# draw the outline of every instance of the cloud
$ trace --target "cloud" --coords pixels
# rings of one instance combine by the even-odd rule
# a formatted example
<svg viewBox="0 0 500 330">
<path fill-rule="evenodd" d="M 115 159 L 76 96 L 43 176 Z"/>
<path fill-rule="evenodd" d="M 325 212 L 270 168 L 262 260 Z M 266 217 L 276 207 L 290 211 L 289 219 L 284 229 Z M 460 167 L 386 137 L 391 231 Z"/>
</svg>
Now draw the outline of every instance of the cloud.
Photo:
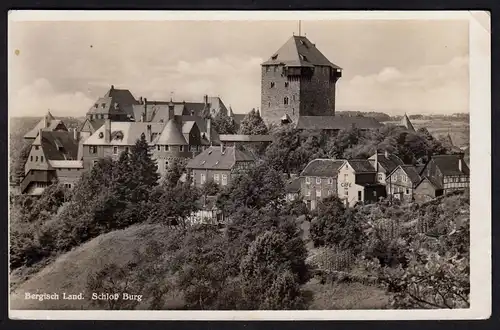
<svg viewBox="0 0 500 330">
<path fill-rule="evenodd" d="M 36 80 L 32 83 L 21 88 L 9 96 L 9 114 L 12 116 L 40 116 L 46 113 L 50 109 L 51 113 L 57 116 L 77 116 L 84 115 L 86 111 L 94 101 L 81 91 L 76 91 L 72 93 L 57 93 L 51 84 L 47 79 L 41 78 Z"/>
<path fill-rule="evenodd" d="M 455 57 L 447 63 L 440 65 L 427 65 L 401 71 L 393 67 L 385 67 L 376 74 L 364 76 L 358 75 L 347 81 L 340 79 L 338 83 L 337 100 L 337 109 L 375 111 L 385 111 L 393 113 L 400 113 L 404 111 L 420 113 L 442 112 L 446 113 L 461 112 L 468 112 L 469 100 L 468 57 Z"/>
</svg>

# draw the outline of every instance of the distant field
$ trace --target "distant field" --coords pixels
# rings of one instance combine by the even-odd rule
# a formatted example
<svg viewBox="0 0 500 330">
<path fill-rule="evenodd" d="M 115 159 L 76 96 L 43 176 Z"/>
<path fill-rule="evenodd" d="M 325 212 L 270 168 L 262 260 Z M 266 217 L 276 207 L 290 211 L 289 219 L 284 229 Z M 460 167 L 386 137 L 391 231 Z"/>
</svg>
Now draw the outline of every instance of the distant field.
<svg viewBox="0 0 500 330">
<path fill-rule="evenodd" d="M 416 129 L 423 127 L 427 128 L 428 130 L 434 137 L 439 138 L 440 136 L 444 136 L 449 133 L 455 146 L 459 147 L 464 146 L 469 144 L 469 122 L 455 121 L 449 121 L 440 119 L 430 120 L 419 120 L 415 119 L 411 121 L 415 128 Z M 398 125 L 400 122 L 385 122 L 385 124 L 393 124 Z"/>
</svg>

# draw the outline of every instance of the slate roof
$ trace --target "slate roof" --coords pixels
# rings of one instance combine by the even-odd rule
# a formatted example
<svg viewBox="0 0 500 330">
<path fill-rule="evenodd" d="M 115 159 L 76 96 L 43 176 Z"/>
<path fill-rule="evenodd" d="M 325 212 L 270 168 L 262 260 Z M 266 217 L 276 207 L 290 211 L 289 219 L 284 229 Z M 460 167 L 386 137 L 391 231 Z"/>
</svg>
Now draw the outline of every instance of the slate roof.
<svg viewBox="0 0 500 330">
<path fill-rule="evenodd" d="M 236 162 L 242 161 L 246 161 L 255 162 L 255 158 L 250 152 L 233 147 L 228 147 L 224 148 L 224 154 L 221 147 L 211 146 L 195 157 L 188 162 L 187 168 L 194 169 L 223 169 L 228 170 L 232 169 Z"/>
<path fill-rule="evenodd" d="M 276 65 L 283 64 L 287 66 L 301 67 L 324 66 L 329 66 L 336 69 L 341 69 L 340 67 L 330 62 L 316 47 L 309 39 L 304 36 L 293 36 L 284 44 L 265 62 L 261 65 Z"/>
<path fill-rule="evenodd" d="M 386 170 L 386 174 L 388 174 L 392 172 L 398 165 L 404 165 L 403 161 L 397 156 L 389 153 L 387 158 L 385 154 L 386 153 L 377 153 L 377 157 L 379 165 L 380 167 L 380 165 Z M 374 167 L 375 167 L 375 155 L 369 158 L 371 159 L 370 160 Z"/>
<path fill-rule="evenodd" d="M 296 128 L 306 130 L 310 129 L 333 130 L 338 130 L 347 129 L 351 127 L 355 127 L 359 129 L 375 129 L 384 126 L 373 117 L 367 117 L 355 116 L 351 117 L 343 116 L 300 116 L 297 121 Z"/>
<path fill-rule="evenodd" d="M 49 111 L 37 124 L 36 126 L 27 133 L 24 136 L 25 139 L 32 139 L 36 138 L 41 128 L 44 131 L 55 131 L 58 126 L 60 126 L 59 129 L 63 130 L 67 130 L 67 129 L 63 122 L 60 120 L 55 119 Z M 46 127 L 45 124 L 44 120 L 45 118 L 48 125 Z"/>
<path fill-rule="evenodd" d="M 300 192 L 301 186 L 300 177 L 295 177 L 297 178 L 292 178 L 288 181 L 286 182 L 285 189 L 286 193 L 295 193 Z"/>
<path fill-rule="evenodd" d="M 353 159 L 351 160 L 347 160 L 348 163 L 356 173 L 371 172 L 375 172 L 375 169 L 371 162 L 367 159 Z"/>
<path fill-rule="evenodd" d="M 461 155 L 437 155 L 432 157 L 432 159 L 440 170 L 442 174 L 447 176 L 450 175 L 470 175 L 470 170 L 466 163 L 463 159 Z M 459 170 L 459 159 L 462 158 L 462 171 Z"/>
<path fill-rule="evenodd" d="M 33 145 L 39 145 L 43 150 L 45 156 L 48 161 L 53 160 L 76 160 L 78 155 L 78 141 L 73 139 L 73 132 L 61 131 L 42 131 L 42 134 L 38 136 L 33 143 Z"/>
<path fill-rule="evenodd" d="M 130 122 L 111 122 L 111 140 L 109 144 L 104 141 L 104 137 L 99 137 L 102 132 L 104 135 L 104 125 L 102 126 L 83 142 L 83 145 L 118 145 L 131 146 L 135 144 L 138 138 L 139 140 L 142 133 L 147 134 L 147 126 L 150 125 L 152 134 L 158 134 L 162 132 L 165 125 L 164 123 L 131 122 Z"/>
<path fill-rule="evenodd" d="M 154 141 L 155 144 L 166 145 L 186 145 L 188 144 L 185 137 L 182 133 L 182 128 L 173 118 L 166 124 L 158 138 Z"/>
<path fill-rule="evenodd" d="M 326 159 L 316 159 L 309 162 L 299 176 L 308 176 L 329 177 L 337 177 L 338 170 L 345 162 L 344 160 Z"/>
<path fill-rule="evenodd" d="M 133 105 L 139 104 L 139 103 L 128 89 L 117 89 L 112 86 L 105 95 L 97 100 L 88 111 L 88 114 L 119 114 L 126 113 L 130 114 L 130 106 Z"/>
</svg>

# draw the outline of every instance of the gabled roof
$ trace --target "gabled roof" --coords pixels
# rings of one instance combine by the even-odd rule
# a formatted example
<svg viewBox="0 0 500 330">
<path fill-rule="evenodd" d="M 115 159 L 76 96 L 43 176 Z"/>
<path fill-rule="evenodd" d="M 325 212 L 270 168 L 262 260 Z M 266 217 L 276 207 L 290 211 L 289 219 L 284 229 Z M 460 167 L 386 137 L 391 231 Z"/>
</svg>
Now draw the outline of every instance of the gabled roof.
<svg viewBox="0 0 500 330">
<path fill-rule="evenodd" d="M 462 155 L 451 154 L 453 155 L 440 155 L 432 156 L 431 160 L 435 162 L 436 165 L 439 169 L 443 175 L 469 175 L 470 172 L 469 168 L 464 160 Z M 459 162 L 460 158 L 462 161 L 462 171 L 460 171 L 459 166 Z"/>
<path fill-rule="evenodd" d="M 296 126 L 297 129 L 302 129 L 307 130 L 311 129 L 332 130 L 338 130 L 347 129 L 351 127 L 355 127 L 359 129 L 375 129 L 384 126 L 373 117 L 352 116 L 354 117 L 335 116 L 299 116 Z"/>
<path fill-rule="evenodd" d="M 386 153 L 377 153 L 377 155 L 374 154 L 374 155 L 369 158 L 373 165 L 374 167 L 375 165 L 375 156 L 377 156 L 378 161 L 380 167 L 380 165 L 386 170 L 386 174 L 388 174 L 392 172 L 398 165 L 404 165 L 404 162 L 397 156 L 393 154 L 389 153 L 386 158 Z"/>
<path fill-rule="evenodd" d="M 412 124 L 409 118 L 406 113 L 405 113 L 401 121 L 401 126 L 402 126 L 409 130 L 414 131 L 415 131 L 415 129 Z"/>
<path fill-rule="evenodd" d="M 357 173 L 375 172 L 375 169 L 371 162 L 367 159 L 354 159 L 350 160 L 345 161 L 351 166 L 353 170 Z"/>
<path fill-rule="evenodd" d="M 337 177 L 338 170 L 345 162 L 345 160 L 325 159 L 314 159 L 308 163 L 302 172 L 301 172 L 300 176 L 308 176 L 329 177 Z"/>
<path fill-rule="evenodd" d="M 39 145 L 43 150 L 45 156 L 48 161 L 55 160 L 76 160 L 78 155 L 78 141 L 74 140 L 73 132 L 61 131 L 42 131 L 41 135 L 37 136 L 37 137 L 33 143 L 33 145 Z"/>
<path fill-rule="evenodd" d="M 412 183 L 413 187 L 416 187 L 420 182 L 422 178 L 420 177 L 419 172 L 419 171 L 415 166 L 411 165 L 399 165 L 387 176 L 389 177 L 399 169 L 400 169 L 405 172 L 408 177 Z"/>
<path fill-rule="evenodd" d="M 261 64 L 264 65 L 276 65 L 283 64 L 287 66 L 303 67 L 324 66 L 329 66 L 336 69 L 342 69 L 331 62 L 316 48 L 315 44 L 311 43 L 305 36 L 293 36 L 272 55 L 270 59 Z"/>
<path fill-rule="evenodd" d="M 36 126 L 27 133 L 24 136 L 25 139 L 32 139 L 36 138 L 41 128 L 44 131 L 55 131 L 56 129 L 61 130 L 67 131 L 67 129 L 63 122 L 60 120 L 55 119 L 50 112 L 49 110 L 46 115 L 38 122 Z"/>
<path fill-rule="evenodd" d="M 111 121 L 111 138 L 109 143 L 105 143 L 104 137 L 99 137 L 104 135 L 104 125 L 102 126 L 83 142 L 83 145 L 118 145 L 131 146 L 135 144 L 137 140 L 141 138 L 141 133 L 147 134 L 147 127 L 151 125 L 151 133 L 157 135 L 161 132 L 165 125 L 164 123 L 129 122 L 115 122 Z"/>
<path fill-rule="evenodd" d="M 131 115 L 130 106 L 139 104 L 130 91 L 126 89 L 117 89 L 112 86 L 104 96 L 99 98 L 89 110 L 87 114 L 121 114 L 126 113 Z"/>
<path fill-rule="evenodd" d="M 226 147 L 222 152 L 223 148 L 219 147 L 211 146 L 195 157 L 188 162 L 187 168 L 194 169 L 223 169 L 228 170 L 232 169 L 236 162 L 242 161 L 247 162 L 255 162 L 255 157 L 250 152 L 233 147 Z"/>
<path fill-rule="evenodd" d="M 436 189 L 443 189 L 443 188 L 440 182 L 430 177 L 424 176 L 423 176 L 419 183 L 415 186 L 419 186 L 422 182 L 427 181 Z"/>
</svg>

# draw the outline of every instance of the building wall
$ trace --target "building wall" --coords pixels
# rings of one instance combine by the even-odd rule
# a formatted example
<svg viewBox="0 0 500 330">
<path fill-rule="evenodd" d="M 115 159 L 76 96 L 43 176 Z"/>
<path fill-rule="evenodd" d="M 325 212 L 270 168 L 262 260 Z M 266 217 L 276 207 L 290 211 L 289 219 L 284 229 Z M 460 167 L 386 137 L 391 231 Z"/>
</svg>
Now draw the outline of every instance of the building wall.
<svg viewBox="0 0 500 330">
<path fill-rule="evenodd" d="M 364 186 L 356 184 L 356 176 L 350 165 L 346 163 L 340 167 L 338 173 L 337 192 L 338 196 L 345 201 L 349 206 L 353 206 L 356 202 L 364 200 Z"/>
<path fill-rule="evenodd" d="M 459 190 L 463 190 L 469 187 L 469 183 L 470 179 L 469 176 L 463 175 L 458 175 L 456 176 L 444 176 L 443 181 L 444 185 L 443 183 L 444 192 L 445 194 L 450 192 Z"/>
<path fill-rule="evenodd" d="M 440 192 L 435 190 L 437 189 L 427 180 L 423 180 L 415 189 L 414 194 L 414 198 L 416 202 L 421 203 L 426 202 L 438 196 Z"/>
<path fill-rule="evenodd" d="M 201 169 L 193 169 L 192 174 L 193 184 L 197 187 L 202 187 L 204 183 L 202 181 L 202 176 L 206 177 L 205 178 L 205 182 L 209 180 L 210 179 L 212 179 L 217 183 L 222 186 L 225 186 L 222 181 L 223 181 L 221 176 L 226 175 L 227 179 L 227 184 L 225 185 L 229 185 L 231 181 L 231 170 L 223 170 L 217 169 L 219 170 Z M 218 175 L 219 176 L 218 183 L 217 181 L 214 177 L 214 175 Z"/>
<path fill-rule="evenodd" d="M 317 66 L 314 69 L 314 73 L 310 79 L 303 79 L 301 83 L 300 98 L 301 103 L 300 111 L 300 115 L 307 116 L 333 116 L 335 113 L 335 101 L 336 81 L 330 78 L 331 68 L 326 66 L 323 67 Z"/>
<path fill-rule="evenodd" d="M 319 177 L 321 180 L 320 184 L 316 181 L 318 177 L 309 176 L 300 178 L 301 188 L 301 195 L 303 196 L 303 200 L 309 205 L 311 209 L 315 209 L 320 200 L 335 194 L 337 193 L 337 177 Z M 316 194 L 319 190 L 320 195 Z"/>
<path fill-rule="evenodd" d="M 400 168 L 392 173 L 390 177 L 388 177 L 387 186 L 387 194 L 393 198 L 408 202 L 413 200 L 413 196 L 414 192 L 413 189 L 413 185 L 411 181 L 405 172 Z"/>
<path fill-rule="evenodd" d="M 41 146 L 36 146 L 32 145 L 31 148 L 27 161 L 25 165 L 25 174 L 26 174 L 31 170 L 48 170 L 50 167 Z"/>
<path fill-rule="evenodd" d="M 157 145 L 153 147 L 152 157 L 157 161 L 158 171 L 162 177 L 164 176 L 172 162 L 177 159 L 187 159 L 192 158 L 199 154 L 203 150 L 201 146 L 196 146 L 196 149 L 192 149 L 188 146 L 183 146 L 183 152 L 180 151 L 180 146 L 168 146 L 168 151 L 165 151 L 165 145 Z"/>
<path fill-rule="evenodd" d="M 73 188 L 76 183 L 79 179 L 84 171 L 83 169 L 73 168 L 58 168 L 57 170 L 56 168 L 56 173 L 59 183 L 66 185 L 71 185 L 70 188 Z"/>
<path fill-rule="evenodd" d="M 287 114 L 295 122 L 297 122 L 300 105 L 300 87 L 301 81 L 298 79 L 290 79 L 283 74 L 283 66 L 261 66 L 261 115 L 266 123 L 280 123 L 280 118 Z M 288 96 L 288 105 L 284 105 L 284 98 Z M 271 83 L 275 83 L 273 87 L 271 87 Z M 289 86 L 285 86 L 287 82 Z"/>
<path fill-rule="evenodd" d="M 360 173 L 356 174 L 356 182 L 354 183 L 360 184 L 373 183 L 377 182 L 376 175 L 378 173 L 372 172 L 374 173 Z"/>
<path fill-rule="evenodd" d="M 85 171 L 93 167 L 94 161 L 101 159 L 99 158 L 104 158 L 109 157 L 115 160 L 119 158 L 120 153 L 125 151 L 128 147 L 130 151 L 131 146 L 122 146 L 124 145 L 117 146 L 117 153 L 115 153 L 114 146 L 110 145 L 103 145 L 95 146 L 97 153 L 90 153 L 90 145 L 83 145 L 83 164 Z"/>
</svg>

